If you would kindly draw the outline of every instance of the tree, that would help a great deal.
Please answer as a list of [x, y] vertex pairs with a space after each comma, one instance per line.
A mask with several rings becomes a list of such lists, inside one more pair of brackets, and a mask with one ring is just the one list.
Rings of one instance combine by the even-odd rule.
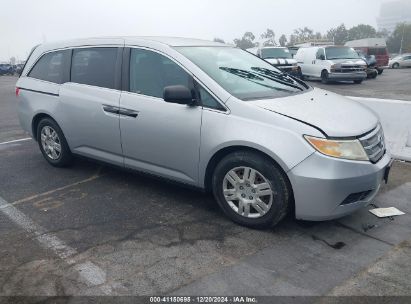
[[[400, 51], [405, 52], [411, 52], [411, 24], [402, 23], [398, 23], [394, 31], [388, 39], [387, 42], [387, 46], [389, 51], [393, 53], [399, 53]], [[402, 44], [402, 48], [401, 50], [401, 46]]]
[[314, 38], [313, 30], [307, 27], [303, 27], [305, 28], [299, 28], [294, 30], [294, 33], [298, 42], [303, 42]]
[[225, 41], [223, 39], [216, 37], [212, 40], [215, 42], [225, 43]]
[[388, 38], [390, 34], [387, 29], [382, 29], [376, 33], [376, 37], [379, 38], [383, 38], [387, 39]]
[[327, 33], [327, 39], [328, 39], [334, 42], [334, 44], [339, 45], [344, 45], [348, 38], [348, 32], [343, 23], [336, 28], [331, 28]]
[[355, 26], [348, 30], [348, 41], [366, 38], [372, 38], [376, 37], [376, 32], [375, 28], [369, 25], [364, 24], [360, 24], [356, 26]]
[[255, 38], [254, 34], [250, 32], [246, 32], [241, 39], [234, 39], [234, 44], [238, 47], [242, 49], [247, 49], [255, 46], [257, 45], [253, 42]]
[[284, 46], [282, 47], [286, 46], [287, 42], [287, 39], [285, 35], [283, 34], [282, 34], [279, 39], [279, 42], [280, 46]]
[[276, 46], [275, 38], [275, 34], [273, 30], [271, 29], [267, 29], [261, 36], [262, 39], [266, 39], [263, 44], [265, 46]]
[[321, 33], [320, 32], [316, 32], [315, 35], [314, 34], [316, 40], [321, 40], [323, 37]]
[[287, 45], [290, 46], [292, 46], [296, 44], [297, 42], [297, 36], [293, 34], [291, 34], [290, 37], [290, 39]]

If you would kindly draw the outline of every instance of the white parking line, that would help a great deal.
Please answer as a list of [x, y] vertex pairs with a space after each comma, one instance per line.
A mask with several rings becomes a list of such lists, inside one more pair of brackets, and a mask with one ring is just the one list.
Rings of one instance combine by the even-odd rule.
[[16, 208], [1, 197], [0, 198], [0, 211], [16, 224], [23, 229], [39, 242], [43, 248], [51, 250], [61, 259], [65, 261], [69, 265], [73, 265], [75, 270], [77, 270], [82, 281], [89, 286], [97, 286], [103, 295], [107, 295], [111, 294], [112, 289], [109, 284], [104, 284], [106, 281], [106, 273], [99, 267], [90, 261], [86, 261], [80, 264], [76, 264], [75, 258], [73, 257], [79, 253], [73, 248], [69, 246], [52, 233], [48, 233], [44, 228], [38, 225], [23, 213]]
[[33, 138], [22, 138], [24, 139], [20, 139], [3, 142], [0, 142], [0, 145], [4, 145], [18, 142], [30, 140]]

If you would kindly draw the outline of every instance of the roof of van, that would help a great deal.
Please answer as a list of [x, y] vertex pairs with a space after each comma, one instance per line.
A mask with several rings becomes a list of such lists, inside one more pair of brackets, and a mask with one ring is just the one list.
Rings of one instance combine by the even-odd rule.
[[199, 39], [176, 37], [136, 36], [114, 36], [112, 37], [95, 37], [76, 39], [62, 41], [50, 42], [45, 43], [41, 44], [42, 48], [46, 49], [61, 48], [75, 46], [91, 45], [108, 44], [124, 44], [131, 45], [135, 44], [138, 45], [142, 43], [156, 43], [171, 46], [230, 46], [230, 45], [218, 42], [211, 41]]
[[349, 41], [345, 43], [346, 46], [355, 47], [386, 47], [386, 40], [383, 38], [364, 38], [366, 39], [361, 39]]

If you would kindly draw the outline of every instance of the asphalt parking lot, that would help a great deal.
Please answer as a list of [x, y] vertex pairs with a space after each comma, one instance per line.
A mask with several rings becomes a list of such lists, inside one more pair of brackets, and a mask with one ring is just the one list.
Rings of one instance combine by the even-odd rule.
[[[54, 168], [47, 164], [34, 141], [27, 140], [0, 144], [0, 295], [194, 295], [411, 295], [411, 284], [409, 278], [411, 271], [411, 163], [394, 162], [389, 183], [383, 186], [374, 203], [378, 207], [395, 206], [406, 214], [393, 218], [378, 219], [368, 212], [369, 207], [339, 220], [316, 223], [297, 221], [290, 216], [273, 229], [262, 231], [241, 227], [226, 219], [211, 196], [167, 182], [82, 159], [77, 159], [73, 167], [62, 169]], [[369, 80], [360, 85], [348, 84], [323, 85], [318, 82], [309, 82], [315, 86], [320, 86], [343, 95], [410, 100], [411, 69], [405, 70], [387, 70], [375, 80]], [[0, 143], [28, 137], [19, 128], [14, 93], [15, 77], [0, 77]]]

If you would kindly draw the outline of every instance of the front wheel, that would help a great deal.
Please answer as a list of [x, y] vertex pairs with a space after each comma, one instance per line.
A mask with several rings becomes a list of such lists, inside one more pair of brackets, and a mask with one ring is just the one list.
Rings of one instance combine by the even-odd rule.
[[45, 159], [52, 165], [56, 167], [64, 167], [70, 164], [72, 160], [72, 155], [66, 140], [62, 131], [58, 125], [53, 119], [49, 118], [43, 118], [39, 123], [37, 127], [37, 140], [41, 151]]
[[321, 74], [321, 81], [323, 84], [327, 84], [329, 81], [329, 74], [327, 70], [323, 70]]
[[354, 83], [357, 84], [361, 84], [363, 80], [354, 80]]
[[394, 63], [392, 66], [393, 69], [398, 69], [400, 67], [399, 63]]
[[381, 75], [383, 73], [384, 69], [377, 69], [378, 75]]
[[235, 222], [245, 226], [256, 228], [267, 228], [275, 225], [286, 215], [290, 205], [291, 190], [287, 178], [281, 169], [270, 159], [255, 152], [243, 151], [238, 151], [228, 155], [221, 160], [215, 169], [212, 180], [213, 193], [219, 205], [226, 215]]

